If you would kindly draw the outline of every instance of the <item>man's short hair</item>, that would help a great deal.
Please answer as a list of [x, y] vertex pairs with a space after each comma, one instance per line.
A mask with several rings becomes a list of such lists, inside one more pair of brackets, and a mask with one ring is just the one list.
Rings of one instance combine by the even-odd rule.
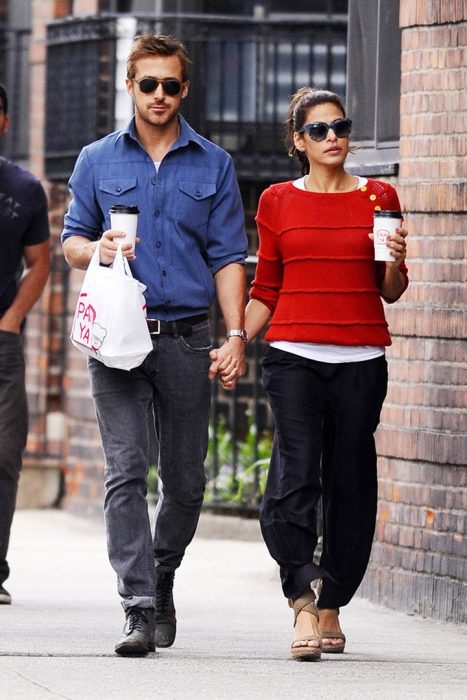
[[8, 112], [8, 99], [7, 92], [5, 87], [1, 82], [0, 85], [0, 101], [2, 104], [3, 110], [6, 115]]
[[127, 77], [131, 79], [135, 78], [136, 72], [136, 62], [141, 59], [151, 56], [177, 56], [180, 61], [182, 69], [182, 79], [184, 82], [188, 80], [188, 68], [190, 61], [186, 49], [183, 44], [172, 36], [160, 34], [145, 34], [135, 37], [133, 45], [127, 60]]

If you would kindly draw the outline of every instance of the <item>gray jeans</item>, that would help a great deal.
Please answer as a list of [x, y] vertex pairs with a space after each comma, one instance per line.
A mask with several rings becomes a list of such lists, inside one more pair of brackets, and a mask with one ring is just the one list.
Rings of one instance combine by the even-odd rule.
[[11, 525], [15, 509], [18, 482], [22, 464], [22, 454], [26, 444], [28, 425], [27, 405], [25, 387], [25, 376], [24, 357], [21, 337], [13, 333], [5, 331], [0, 331], [0, 585], [9, 577], [9, 568], [6, 560], [10, 535]]
[[[91, 386], [105, 457], [105, 497], [104, 508], [109, 559], [118, 577], [118, 588], [125, 609], [133, 606], [154, 607], [156, 567], [161, 571], [172, 571], [180, 565], [186, 548], [194, 536], [203, 500], [205, 485], [204, 462], [207, 450], [210, 397], [210, 383], [208, 377], [211, 344], [208, 321], [194, 326], [192, 335], [187, 337], [162, 335], [153, 337], [153, 349], [141, 366], [129, 372], [108, 368], [95, 359], [89, 359]], [[151, 444], [155, 434], [158, 470], [162, 486], [156, 511], [155, 531], [152, 537], [146, 497], [148, 468], [151, 460]]]

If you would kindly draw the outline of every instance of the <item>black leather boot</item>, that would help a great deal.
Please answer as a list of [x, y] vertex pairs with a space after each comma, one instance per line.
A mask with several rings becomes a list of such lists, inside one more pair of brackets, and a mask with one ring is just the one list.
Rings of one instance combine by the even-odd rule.
[[174, 642], [176, 634], [176, 613], [174, 605], [173, 596], [174, 572], [157, 572], [156, 589], [156, 610], [155, 614], [156, 626], [155, 640], [158, 647], [170, 647]]
[[149, 608], [131, 607], [125, 611], [126, 619], [122, 635], [115, 647], [115, 652], [120, 655], [125, 656], [142, 656], [151, 651], [155, 651], [155, 612], [154, 608]]
[[12, 600], [10, 593], [2, 586], [4, 585], [0, 585], [0, 604], [11, 604]]

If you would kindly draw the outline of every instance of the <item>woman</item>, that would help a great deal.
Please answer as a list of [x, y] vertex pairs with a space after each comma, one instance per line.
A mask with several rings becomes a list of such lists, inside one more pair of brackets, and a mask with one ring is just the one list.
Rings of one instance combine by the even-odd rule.
[[[331, 92], [303, 87], [291, 100], [287, 121], [289, 154], [298, 158], [303, 178], [270, 186], [261, 196], [257, 217], [260, 244], [258, 265], [246, 313], [246, 330], [251, 341], [269, 321], [265, 337], [271, 343], [263, 363], [264, 386], [274, 415], [276, 430], [268, 480], [261, 513], [261, 528], [269, 552], [279, 564], [283, 591], [295, 613], [295, 638], [290, 652], [295, 659], [319, 659], [322, 652], [343, 653], [346, 640], [339, 623], [339, 609], [350, 601], [363, 578], [369, 559], [375, 523], [377, 499], [376, 455], [374, 437], [387, 387], [387, 366], [383, 349], [391, 344], [381, 298], [390, 303], [396, 301], [407, 287], [405, 229], [399, 227], [388, 243], [393, 258], [392, 262], [374, 262], [372, 239], [374, 210], [401, 210], [397, 194], [389, 184], [353, 176], [345, 170], [351, 125], [339, 96]], [[319, 567], [313, 560], [317, 540], [316, 509], [321, 495], [323, 504], [323, 545]], [[320, 589], [317, 601], [311, 584]]]

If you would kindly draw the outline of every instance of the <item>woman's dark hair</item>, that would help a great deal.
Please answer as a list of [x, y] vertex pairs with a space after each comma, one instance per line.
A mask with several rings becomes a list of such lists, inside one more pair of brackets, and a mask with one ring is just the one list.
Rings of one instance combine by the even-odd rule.
[[298, 131], [304, 126], [307, 114], [310, 108], [324, 104], [331, 103], [337, 106], [342, 113], [343, 117], [346, 117], [345, 107], [340, 96], [328, 90], [303, 87], [293, 95], [288, 108], [287, 118], [285, 122], [286, 130], [285, 143], [289, 157], [295, 157], [299, 160], [302, 175], [309, 173], [309, 164], [308, 159], [304, 153], [296, 148], [293, 139], [294, 132]]
[[127, 77], [132, 80], [136, 74], [136, 63], [139, 59], [151, 56], [177, 56], [180, 61], [182, 69], [182, 79], [184, 82], [188, 80], [188, 68], [190, 61], [186, 50], [183, 44], [173, 37], [169, 35], [159, 34], [144, 34], [136, 37], [127, 60]]

